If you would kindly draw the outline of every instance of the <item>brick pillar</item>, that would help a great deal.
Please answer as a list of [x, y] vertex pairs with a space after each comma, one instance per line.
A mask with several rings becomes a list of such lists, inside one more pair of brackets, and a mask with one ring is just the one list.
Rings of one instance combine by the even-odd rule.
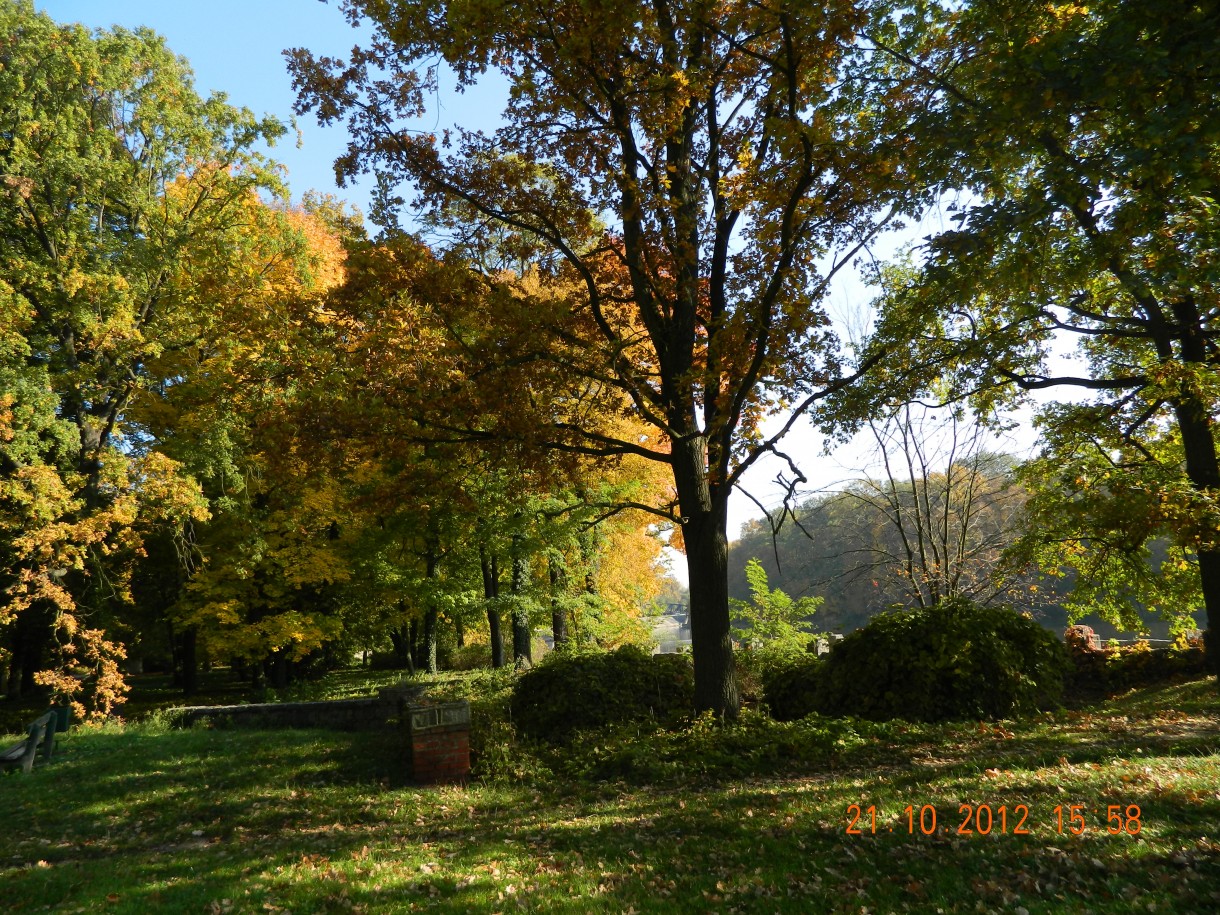
[[426, 784], [462, 782], [468, 777], [470, 769], [470, 749], [469, 742], [470, 716], [468, 702], [461, 701], [428, 705], [405, 705], [403, 716], [407, 731], [408, 761], [413, 781]]

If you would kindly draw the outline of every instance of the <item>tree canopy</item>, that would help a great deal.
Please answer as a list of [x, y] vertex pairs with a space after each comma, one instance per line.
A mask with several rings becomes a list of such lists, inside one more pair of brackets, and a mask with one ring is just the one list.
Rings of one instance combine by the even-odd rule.
[[[366, 23], [376, 36], [345, 61], [316, 57], [304, 48], [288, 53], [302, 111], [347, 124], [349, 152], [335, 164], [343, 176], [373, 168], [381, 184], [376, 217], [392, 224], [405, 185], [438, 221], [472, 215], [524, 241], [548, 284], [563, 284], [558, 300], [505, 284], [500, 289], [519, 304], [489, 306], [483, 317], [497, 327], [527, 320], [531, 337], [501, 362], [546, 364], [571, 394], [550, 400], [531, 423], [535, 445], [601, 456], [632, 454], [669, 466], [675, 493], [671, 502], [648, 506], [677, 525], [690, 569], [697, 704], [724, 714], [737, 713], [724, 565], [726, 500], [747, 469], [776, 448], [793, 421], [863, 371], [842, 351], [823, 303], [830, 279], [897, 214], [914, 205], [899, 137], [889, 127], [914, 100], [902, 92], [869, 96], [852, 69], [871, 10], [857, 4], [717, 4], [677, 2], [608, 6], [576, 2], [536, 3], [507, 10], [466, 2], [388, 4], [348, 0], [342, 6], [352, 23]], [[494, 68], [509, 84], [502, 127], [490, 134], [458, 127], [439, 136], [415, 128], [444, 72], [440, 60], [466, 86]], [[579, 406], [592, 398], [647, 425], [650, 433], [628, 439], [592, 422]]]
[[[697, 707], [731, 719], [738, 711], [731, 607], [753, 620], [758, 636], [800, 647], [797, 624], [821, 597], [820, 625], [846, 628], [894, 601], [932, 605], [951, 599], [1052, 602], [1134, 626], [1153, 608], [1184, 630], [1201, 602], [1213, 648], [1220, 605], [1217, 296], [1220, 13], [1205, 4], [825, 1], [599, 3], [559, 0], [506, 7], [475, 0], [342, 0], [360, 39], [347, 60], [286, 51], [299, 109], [348, 131], [339, 177], [375, 174], [374, 235], [346, 202], [310, 192], [291, 204], [281, 169], [264, 152], [286, 127], [195, 90], [189, 66], [149, 30], [58, 25], [25, 0], [0, 0], [0, 690], [15, 696], [38, 685], [101, 716], [122, 698], [121, 664], [172, 665], [188, 692], [201, 660], [226, 663], [257, 688], [361, 652], [418, 670], [473, 663], [531, 665], [543, 629], [555, 644], [648, 642], [642, 613], [659, 592], [662, 541], [687, 556]], [[1068, 392], [1036, 410], [1041, 454], [1015, 468], [954, 425], [944, 460], [916, 419], [918, 400], [997, 418], [1034, 392]], [[861, 264], [880, 235], [938, 206], [954, 221], [875, 273], [881, 295], [867, 333], [847, 341], [829, 303], [834, 283]], [[884, 468], [837, 493], [798, 504], [806, 477], [785, 436], [810, 420], [833, 438], [871, 427]], [[750, 526], [730, 557], [728, 499], [764, 461], [778, 462], [782, 520], [818, 541], [797, 549], [773, 519]], [[496, 128], [422, 129], [448, 80], [465, 90], [490, 79], [505, 92]], [[747, 575], [754, 602], [730, 605], [730, 577], [755, 556]], [[1059, 580], [1048, 589], [1027, 577], [1031, 562]]]
[[[1108, 0], [1099, 3], [929, 4], [914, 8], [878, 40], [893, 73], [924, 83], [933, 113], [919, 139], [927, 170], [946, 190], [962, 191], [954, 228], [929, 239], [916, 270], [894, 273], [875, 345], [901, 338], [915, 341], [915, 363], [949, 370], [953, 394], [992, 400], [1006, 391], [1061, 390], [1083, 395], [1040, 411], [1045, 457], [1030, 478], [1052, 492], [1042, 513], [1063, 549], [1045, 559], [1130, 583], [1150, 538], [1169, 535], [1178, 546], [1166, 570], [1182, 600], [1180, 562], [1193, 567], [1213, 638], [1220, 620], [1220, 519], [1215, 502], [1220, 480], [1216, 446], [1217, 189], [1220, 109], [1216, 93], [1220, 14], [1208, 3], [1135, 4]], [[1066, 365], [1059, 355], [1062, 340], [1077, 343], [1077, 359]], [[1099, 549], [1113, 560], [1081, 564], [1079, 556]]]

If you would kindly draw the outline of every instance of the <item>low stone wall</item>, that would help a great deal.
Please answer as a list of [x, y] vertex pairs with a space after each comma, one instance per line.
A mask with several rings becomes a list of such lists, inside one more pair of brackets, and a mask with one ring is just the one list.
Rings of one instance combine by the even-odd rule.
[[403, 684], [381, 690], [379, 697], [315, 702], [269, 703], [224, 706], [202, 706], [174, 708], [168, 711], [171, 722], [177, 727], [189, 727], [205, 721], [218, 726], [263, 729], [286, 728], [318, 728], [340, 730], [381, 730], [392, 719], [399, 719], [403, 705], [420, 698], [425, 686]]

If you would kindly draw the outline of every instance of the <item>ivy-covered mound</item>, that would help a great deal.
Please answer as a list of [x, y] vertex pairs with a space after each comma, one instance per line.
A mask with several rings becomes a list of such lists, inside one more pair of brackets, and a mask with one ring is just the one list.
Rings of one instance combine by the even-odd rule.
[[790, 672], [772, 701], [773, 711], [784, 717], [815, 711], [827, 715], [852, 715], [873, 720], [903, 719], [917, 721], [1012, 717], [1058, 703], [1069, 664], [1065, 648], [1056, 636], [1026, 616], [1006, 607], [983, 607], [963, 599], [950, 599], [930, 608], [883, 613], [836, 645], [827, 658]]
[[553, 652], [536, 667], [522, 675], [515, 684], [511, 701], [511, 717], [520, 734], [552, 741], [564, 740], [574, 732], [637, 719], [671, 723], [690, 713], [693, 705], [693, 669], [689, 655], [651, 655], [636, 647], [626, 645], [612, 652], [584, 653]]

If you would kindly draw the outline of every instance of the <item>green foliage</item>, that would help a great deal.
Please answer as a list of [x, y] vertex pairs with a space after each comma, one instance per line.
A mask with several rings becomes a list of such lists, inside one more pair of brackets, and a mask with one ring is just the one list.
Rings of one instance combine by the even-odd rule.
[[816, 708], [824, 714], [851, 714], [875, 720], [898, 718], [916, 721], [1011, 717], [1051, 705], [1060, 697], [1067, 664], [1066, 650], [1054, 635], [1029, 618], [1003, 607], [980, 606], [958, 598], [924, 609], [884, 613], [836, 645], [823, 666], [810, 668], [816, 681]]
[[[187, 532], [210, 513], [196, 471], [216, 449], [163, 446], [192, 438], [184, 422], [165, 435], [167, 391], [180, 389], [218, 349], [219, 329], [252, 302], [265, 312], [263, 269], [293, 258], [280, 215], [262, 200], [283, 191], [277, 168], [253, 148], [272, 143], [286, 131], [281, 123], [196, 94], [188, 66], [148, 29], [90, 31], [79, 25], [58, 25], [26, 0], [0, 0], [0, 325], [0, 586], [7, 598], [0, 610], [0, 640], [26, 645], [21, 662], [40, 683], [104, 716], [124, 692], [119, 671], [130, 608], [132, 575], [150, 532], [174, 531], [185, 556]], [[54, 608], [55, 631], [18, 639], [4, 630], [10, 622], [39, 605]]]
[[565, 740], [575, 731], [629, 721], [655, 721], [670, 723], [689, 713], [693, 700], [693, 670], [690, 658], [684, 655], [650, 655], [635, 646], [628, 645], [608, 653], [571, 651], [553, 652], [536, 667], [519, 678], [514, 687], [511, 705], [512, 720], [522, 734], [548, 740]]
[[763, 695], [773, 718], [782, 721], [797, 720], [817, 710], [818, 688], [825, 664], [822, 659], [806, 653], [803, 657], [796, 659], [790, 664], [773, 668], [763, 679]]
[[745, 573], [752, 596], [751, 601], [730, 600], [730, 606], [733, 622], [747, 625], [750, 630], [749, 639], [753, 647], [782, 648], [795, 646], [803, 650], [813, 626], [807, 620], [823, 602], [821, 597], [803, 597], [795, 601], [782, 590], [770, 590], [766, 571], [756, 557], [747, 562]]
[[1035, 562], [1051, 579], [1070, 579], [1074, 585], [1062, 602], [1071, 622], [1093, 615], [1123, 630], [1144, 631], [1140, 607], [1166, 621], [1174, 635], [1197, 627], [1192, 611], [1203, 603], [1198, 562], [1198, 547], [1207, 541], [1217, 518], [1209, 496], [1196, 492], [1181, 472], [1182, 452], [1174, 436], [1133, 445], [1122, 430], [1099, 428], [1098, 410], [1078, 405], [1045, 412], [1044, 454], [1021, 467], [1019, 475], [1030, 494], [1027, 530], [1009, 554], [1021, 562]]
[[1072, 626], [1064, 635], [1072, 667], [1070, 681], [1072, 690], [1078, 694], [1112, 694], [1128, 689], [1153, 685], [1176, 678], [1200, 676], [1206, 669], [1205, 650], [1201, 640], [1181, 637], [1170, 647], [1154, 649], [1145, 639], [1126, 646], [1113, 645], [1102, 648], [1092, 648], [1092, 630], [1085, 626]]
[[[920, 263], [894, 272], [880, 309], [873, 351], [903, 354], [884, 365], [899, 377], [876, 378], [879, 398], [919, 374], [940, 400], [966, 396], [990, 406], [1036, 390], [1063, 390], [1063, 402], [1041, 407], [1042, 456], [1025, 480], [1035, 488], [1033, 530], [1046, 547], [1033, 557], [1053, 574], [1066, 567], [1078, 571], [1079, 603], [1115, 622], [1131, 622], [1132, 597], [1176, 614], [1201, 589], [1212, 632], [1220, 625], [1220, 588], [1208, 586], [1220, 570], [1215, 418], [1220, 379], [1213, 341], [1217, 332], [1218, 164], [1220, 160], [1220, 25], [1215, 4], [1097, 1], [1087, 4], [941, 3], [891, 21], [889, 79], [921, 86], [930, 101], [927, 119], [914, 124], [914, 148], [929, 176], [964, 193], [952, 226], [919, 246]], [[1162, 537], [1173, 543], [1170, 566], [1148, 567], [1147, 545]], [[1068, 368], [1061, 355], [1066, 341], [1075, 341], [1077, 361]]]

